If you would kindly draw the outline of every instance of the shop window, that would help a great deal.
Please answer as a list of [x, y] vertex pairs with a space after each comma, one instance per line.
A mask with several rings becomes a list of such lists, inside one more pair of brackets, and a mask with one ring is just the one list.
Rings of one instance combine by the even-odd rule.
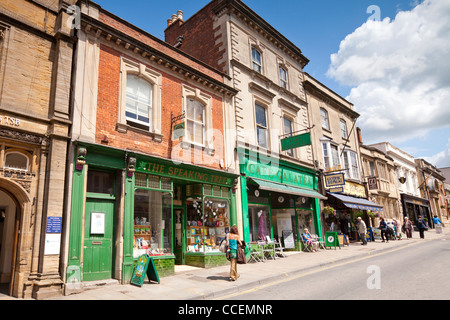
[[266, 108], [265, 108], [257, 103], [255, 105], [256, 128], [257, 138], [257, 142], [258, 146], [265, 148], [269, 147], [268, 146], [268, 132], [267, 117], [267, 113]]
[[87, 192], [93, 193], [106, 194], [110, 194], [110, 195], [114, 194], [114, 174], [112, 173], [92, 170], [88, 170], [87, 185]]
[[136, 125], [151, 132], [152, 129], [152, 121], [151, 117], [152, 113], [153, 87], [149, 82], [133, 74], [127, 74], [126, 101], [126, 116], [127, 122], [131, 125]]
[[153, 255], [164, 255], [173, 253], [172, 240], [172, 198], [170, 194], [162, 192], [150, 190], [136, 189], [135, 194], [134, 219], [134, 243], [133, 254], [134, 258], [138, 257], [146, 253]]
[[250, 239], [251, 242], [262, 241], [267, 241], [267, 236], [271, 237], [270, 206], [254, 205], [249, 204], [248, 210], [249, 210]]
[[316, 229], [313, 217], [313, 211], [309, 210], [297, 210], [298, 220], [298, 231], [300, 236], [304, 233], [303, 229], [307, 228], [311, 234], [314, 234]]
[[28, 171], [29, 169], [29, 158], [25, 155], [19, 152], [8, 152], [5, 157], [4, 166], [5, 168], [10, 169], [21, 170]]
[[200, 252], [204, 253], [211, 252], [220, 252], [218, 247], [219, 247], [221, 241], [226, 238], [226, 234], [229, 233], [230, 226], [229, 223], [229, 202], [225, 200], [206, 197], [203, 202], [201, 197], [193, 198], [191, 197], [186, 200], [187, 208], [187, 252]]

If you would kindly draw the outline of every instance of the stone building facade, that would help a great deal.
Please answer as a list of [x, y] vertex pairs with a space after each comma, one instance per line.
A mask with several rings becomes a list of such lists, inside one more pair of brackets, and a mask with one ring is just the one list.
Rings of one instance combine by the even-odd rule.
[[270, 238], [283, 239], [280, 229], [282, 224], [293, 233], [295, 241], [299, 241], [299, 230], [307, 225], [315, 233], [321, 234], [318, 199], [324, 197], [317, 192], [317, 172], [314, 166], [313, 151], [311, 145], [283, 150], [280, 141], [284, 138], [309, 133], [310, 125], [305, 91], [303, 69], [309, 61], [303, 54], [301, 50], [243, 2], [238, 0], [213, 0], [188, 19], [184, 20], [181, 10], [172, 16], [165, 31], [166, 42], [203, 61], [229, 76], [224, 80], [238, 91], [231, 106], [225, 113], [227, 133], [225, 137], [227, 154], [226, 165], [242, 175], [238, 187], [238, 226], [246, 242], [261, 240], [265, 241]]
[[7, 0], [1, 0], [0, 5], [0, 223], [0, 286], [7, 294], [22, 298], [41, 298], [61, 292], [62, 284], [60, 269], [61, 238], [64, 203], [67, 146], [71, 122], [70, 117], [70, 90], [72, 67], [73, 44], [72, 37], [73, 29], [69, 22], [68, 8], [75, 1]]

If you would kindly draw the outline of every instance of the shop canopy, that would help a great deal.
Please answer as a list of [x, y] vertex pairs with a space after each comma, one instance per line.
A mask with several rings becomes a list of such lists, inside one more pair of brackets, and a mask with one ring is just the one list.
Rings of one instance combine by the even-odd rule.
[[321, 199], [326, 200], [327, 198], [318, 192], [314, 190], [296, 187], [284, 184], [281, 184], [267, 181], [258, 179], [252, 179], [252, 181], [259, 185], [259, 189], [263, 190], [276, 192], [294, 195], [308, 197]]
[[384, 206], [380, 206], [380, 205], [363, 198], [355, 198], [355, 197], [338, 194], [336, 194], [326, 193], [329, 195], [336, 198], [341, 201], [342, 201], [345, 206], [349, 208], [364, 210], [378, 211], [382, 211]]

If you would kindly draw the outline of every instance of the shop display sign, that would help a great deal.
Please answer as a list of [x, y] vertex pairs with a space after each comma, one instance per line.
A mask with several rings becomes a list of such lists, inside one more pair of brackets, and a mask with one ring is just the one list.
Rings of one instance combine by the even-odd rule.
[[294, 240], [293, 231], [291, 230], [283, 230], [282, 233], [284, 241], [284, 247], [287, 248], [295, 248], [295, 244]]
[[145, 280], [145, 276], [147, 275], [148, 279], [161, 283], [152, 258], [146, 254], [145, 255], [140, 256], [136, 264], [130, 283], [137, 286], [142, 287]]
[[281, 142], [280, 140], [281, 144], [282, 151], [284, 151], [300, 147], [311, 145], [311, 133], [307, 133], [299, 135], [290, 137], [282, 139]]
[[271, 181], [284, 184], [290, 185], [298, 187], [313, 189], [314, 179], [311, 174], [304, 173], [292, 170], [291, 169], [278, 166], [273, 166], [269, 164], [262, 164], [257, 162], [250, 159], [246, 159], [246, 172], [247, 176]]
[[96, 212], [92, 212], [91, 215], [91, 219], [90, 234], [95, 235], [100, 235], [105, 234], [105, 213]]
[[371, 190], [377, 190], [378, 188], [377, 181], [377, 177], [368, 177], [368, 189]]
[[327, 188], [340, 187], [345, 185], [345, 180], [344, 173], [335, 173], [331, 174], [327, 174], [323, 177], [325, 177], [325, 183]]
[[337, 232], [335, 232], [327, 231], [325, 237], [325, 247], [334, 247], [336, 250], [336, 246], [340, 248], [339, 240]]
[[223, 175], [207, 173], [206, 172], [198, 171], [175, 165], [169, 165], [160, 163], [144, 161], [139, 161], [136, 170], [147, 173], [165, 176], [173, 178], [177, 178], [189, 180], [201, 183], [210, 184], [214, 184], [225, 185], [229, 187], [233, 186], [234, 179]]

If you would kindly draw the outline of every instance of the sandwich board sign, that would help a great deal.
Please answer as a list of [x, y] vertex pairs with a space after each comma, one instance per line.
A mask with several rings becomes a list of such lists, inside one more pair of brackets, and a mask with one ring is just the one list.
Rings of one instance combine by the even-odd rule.
[[337, 232], [335, 232], [327, 231], [325, 237], [325, 247], [333, 247], [333, 245], [336, 251], [336, 247], [339, 247], [341, 249], [340, 247], [339, 240]]
[[136, 285], [140, 287], [144, 284], [146, 274], [149, 280], [157, 281], [160, 285], [160, 280], [157, 272], [152, 258], [146, 254], [140, 256], [136, 264], [131, 280], [130, 284]]

